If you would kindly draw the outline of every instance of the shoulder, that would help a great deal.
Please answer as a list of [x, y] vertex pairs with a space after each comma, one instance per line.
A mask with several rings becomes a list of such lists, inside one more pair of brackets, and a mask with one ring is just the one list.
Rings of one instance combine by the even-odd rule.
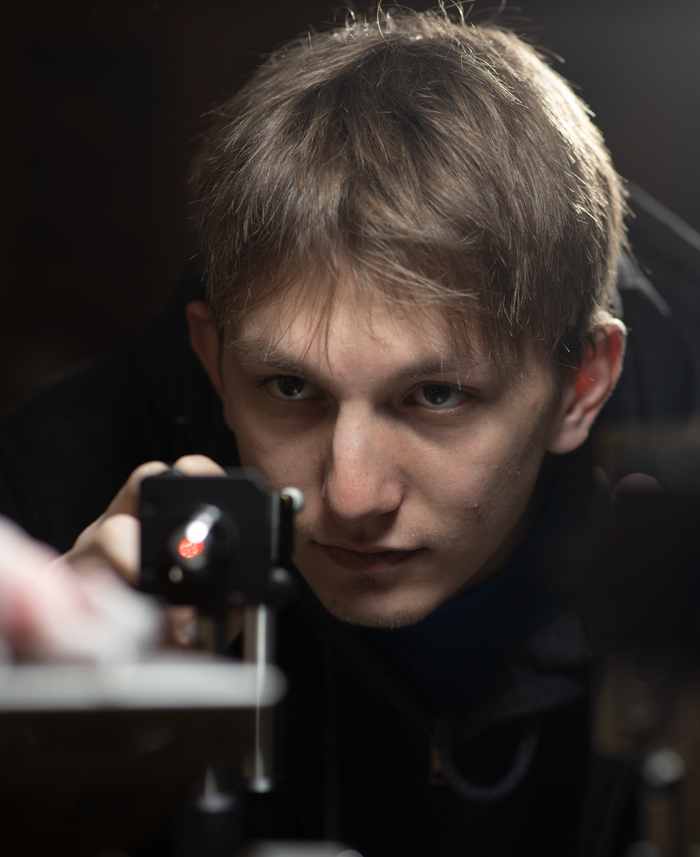
[[138, 464], [155, 459], [173, 461], [185, 453], [200, 452], [228, 464], [236, 464], [235, 443], [223, 424], [216, 396], [189, 346], [184, 318], [185, 290], [179, 288], [168, 306], [119, 348], [102, 359], [72, 372], [7, 414], [0, 423], [0, 511], [20, 522], [31, 534], [63, 550], [68, 548], [82, 529], [101, 514], [130, 473]]
[[149, 407], [131, 343], [105, 359], [81, 368], [62, 378], [6, 415], [0, 424], [0, 511], [14, 518], [33, 535], [63, 550], [67, 548], [82, 529], [101, 513], [133, 467], [150, 451], [140, 435], [138, 427], [149, 421]]

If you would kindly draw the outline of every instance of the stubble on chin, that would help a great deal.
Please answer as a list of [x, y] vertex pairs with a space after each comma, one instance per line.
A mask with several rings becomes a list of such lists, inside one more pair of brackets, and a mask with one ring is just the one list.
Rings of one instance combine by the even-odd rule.
[[412, 588], [408, 592], [394, 581], [390, 583], [381, 574], [354, 574], [351, 580], [345, 580], [339, 587], [331, 587], [326, 583], [314, 586], [313, 576], [303, 575], [325, 609], [338, 620], [347, 624], [362, 627], [382, 629], [395, 629], [414, 624], [424, 618], [439, 606], [438, 602]]

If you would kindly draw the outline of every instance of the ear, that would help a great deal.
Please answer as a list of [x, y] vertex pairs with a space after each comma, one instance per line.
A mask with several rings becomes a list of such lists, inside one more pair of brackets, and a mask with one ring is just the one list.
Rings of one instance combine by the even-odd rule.
[[198, 357], [203, 367], [220, 398], [223, 398], [223, 391], [220, 368], [220, 344], [219, 335], [215, 325], [212, 312], [209, 306], [201, 301], [193, 301], [188, 303], [185, 310], [189, 331], [190, 343], [193, 350]]
[[617, 383], [622, 367], [626, 329], [620, 320], [612, 319], [599, 327], [594, 335], [594, 344], [586, 354], [580, 368], [573, 371], [563, 390], [559, 413], [547, 449], [552, 453], [561, 454], [573, 451], [585, 441], [596, 418]]

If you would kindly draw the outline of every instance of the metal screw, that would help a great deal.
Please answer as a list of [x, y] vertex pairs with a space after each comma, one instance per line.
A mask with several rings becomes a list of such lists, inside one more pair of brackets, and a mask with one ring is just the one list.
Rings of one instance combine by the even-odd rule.
[[680, 755], [674, 750], [670, 748], [661, 748], [649, 754], [642, 763], [641, 772], [644, 781], [650, 786], [656, 788], [664, 788], [679, 782], [684, 776], [686, 772], [686, 766]]
[[280, 496], [284, 499], [291, 501], [293, 511], [296, 513], [301, 512], [305, 506], [305, 498], [303, 492], [297, 488], [293, 487], [287, 487], [280, 492]]

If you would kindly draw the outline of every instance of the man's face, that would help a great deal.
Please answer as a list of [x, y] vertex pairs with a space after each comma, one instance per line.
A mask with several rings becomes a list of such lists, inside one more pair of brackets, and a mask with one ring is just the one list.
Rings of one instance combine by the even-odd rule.
[[257, 468], [277, 490], [292, 485], [304, 491], [307, 507], [299, 514], [294, 559], [300, 571], [326, 608], [341, 620], [363, 625], [392, 628], [417, 622], [466, 586], [482, 578], [516, 546], [545, 451], [560, 419], [559, 390], [551, 367], [533, 358], [514, 388], [505, 384], [498, 371], [473, 346], [470, 359], [454, 355], [446, 325], [439, 317], [416, 326], [405, 310], [388, 310], [381, 304], [361, 309], [351, 298], [340, 303], [327, 323], [319, 325], [312, 308], [289, 301], [256, 311], [243, 318], [233, 349], [224, 349], [221, 361], [221, 382], [226, 422], [235, 433], [243, 465]]

